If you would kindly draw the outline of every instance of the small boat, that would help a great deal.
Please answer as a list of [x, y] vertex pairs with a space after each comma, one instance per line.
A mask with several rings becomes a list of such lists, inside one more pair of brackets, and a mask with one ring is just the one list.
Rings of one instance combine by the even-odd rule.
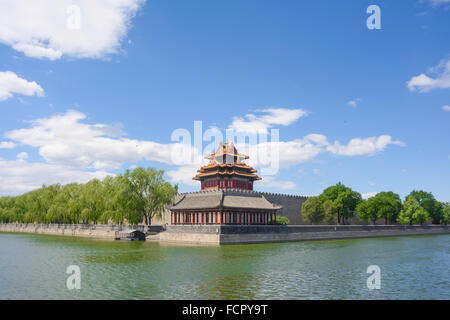
[[121, 230], [123, 231], [118, 231], [116, 234], [115, 240], [128, 241], [145, 241], [146, 238], [144, 233], [138, 230]]

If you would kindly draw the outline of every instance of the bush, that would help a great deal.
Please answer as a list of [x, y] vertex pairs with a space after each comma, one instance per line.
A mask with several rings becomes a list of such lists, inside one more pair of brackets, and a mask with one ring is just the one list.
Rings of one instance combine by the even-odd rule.
[[287, 217], [283, 216], [276, 216], [275, 224], [276, 223], [278, 225], [289, 225], [290, 223], [290, 221]]

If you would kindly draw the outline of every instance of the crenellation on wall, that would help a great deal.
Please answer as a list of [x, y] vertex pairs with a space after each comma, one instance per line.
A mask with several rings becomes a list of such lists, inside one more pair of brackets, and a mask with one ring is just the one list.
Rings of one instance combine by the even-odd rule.
[[263, 192], [259, 192], [259, 194], [263, 195], [267, 200], [277, 205], [283, 206], [279, 211], [278, 209], [277, 215], [286, 217], [290, 220], [290, 224], [295, 225], [300, 225], [305, 224], [301, 214], [302, 204], [306, 201], [308, 197], [304, 196], [300, 196], [284, 194], [272, 193]]

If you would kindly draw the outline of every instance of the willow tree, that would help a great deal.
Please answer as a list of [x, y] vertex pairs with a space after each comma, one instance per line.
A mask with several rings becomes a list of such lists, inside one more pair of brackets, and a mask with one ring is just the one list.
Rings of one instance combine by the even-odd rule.
[[144, 169], [140, 167], [135, 169], [131, 173], [128, 169], [124, 174], [124, 178], [130, 181], [134, 190], [143, 202], [144, 211], [143, 213], [145, 224], [150, 224], [152, 218], [157, 217], [161, 218], [166, 206], [172, 203], [174, 198], [178, 191], [178, 187], [172, 185], [163, 179], [164, 171], [151, 168]]

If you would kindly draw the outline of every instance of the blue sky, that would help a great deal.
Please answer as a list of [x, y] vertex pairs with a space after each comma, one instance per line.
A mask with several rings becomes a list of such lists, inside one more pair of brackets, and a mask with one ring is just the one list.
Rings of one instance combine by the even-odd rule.
[[[81, 182], [121, 172], [135, 166], [152, 166], [166, 170], [168, 180], [180, 184], [180, 191], [196, 191], [200, 186], [190, 180], [200, 163], [178, 164], [169, 156], [174, 145], [170, 135], [176, 128], [185, 128], [193, 134], [195, 120], [202, 121], [203, 128], [240, 128], [279, 129], [280, 169], [276, 175], [266, 177], [255, 185], [256, 190], [308, 195], [318, 195], [325, 187], [340, 181], [365, 195], [391, 190], [404, 196], [414, 189], [430, 190], [440, 201], [450, 201], [450, 0], [386, 1], [268, 1], [230, 0], [226, 1], [136, 0], [104, 1], [59, 1], [41, 0], [30, 3], [20, 0], [0, 9], [0, 195], [20, 194], [43, 184]], [[377, 4], [381, 10], [381, 30], [369, 30], [366, 25], [368, 5]], [[81, 11], [68, 10], [73, 4]]]

